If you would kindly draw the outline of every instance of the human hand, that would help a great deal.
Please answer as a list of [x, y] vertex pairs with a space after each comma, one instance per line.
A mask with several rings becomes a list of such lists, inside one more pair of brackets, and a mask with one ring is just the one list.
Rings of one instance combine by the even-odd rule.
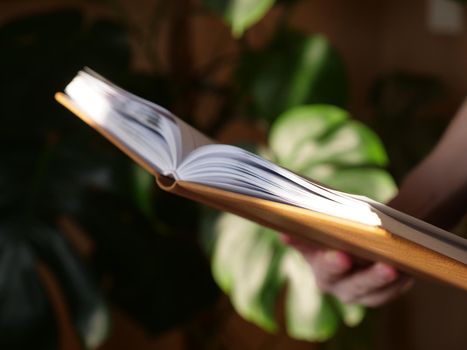
[[334, 295], [341, 301], [345, 303], [354, 303], [370, 307], [376, 307], [382, 305], [395, 298], [410, 288], [414, 281], [408, 276], [403, 274], [390, 265], [384, 263], [378, 262], [373, 263], [361, 261], [344, 252], [320, 247], [309, 242], [292, 237], [284, 234], [282, 238], [285, 243], [292, 246], [302, 253], [305, 259], [309, 262], [319, 288], [324, 292]]

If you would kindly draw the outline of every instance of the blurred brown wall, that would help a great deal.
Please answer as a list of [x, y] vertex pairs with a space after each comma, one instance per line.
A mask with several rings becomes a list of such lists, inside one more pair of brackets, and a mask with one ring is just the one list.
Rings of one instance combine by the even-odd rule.
[[381, 62], [379, 69], [383, 71], [388, 71], [395, 68], [403, 68], [414, 72], [429, 73], [439, 77], [447, 85], [448, 100], [446, 105], [453, 109], [458, 108], [460, 103], [467, 95], [467, 11], [464, 7], [464, 27], [462, 32], [456, 35], [434, 34], [428, 29], [427, 22], [428, 2], [424, 0], [405, 1], [397, 0], [385, 2], [387, 5], [382, 19]]
[[[368, 90], [374, 78], [380, 74], [401, 70], [434, 75], [442, 80], [447, 86], [447, 99], [442, 103], [443, 112], [450, 116], [456, 109], [467, 94], [467, 22], [459, 35], [433, 34], [427, 26], [428, 0], [416, 0], [406, 1], [402, 0], [384, 1], [358, 0], [347, 1], [343, 0], [315, 0], [303, 2], [296, 10], [292, 19], [292, 24], [303, 30], [324, 32], [336, 46], [344, 57], [348, 66], [352, 87], [351, 109], [359, 116], [365, 119], [371, 116], [367, 101]], [[467, 21], [467, 10], [464, 10], [464, 20]]]

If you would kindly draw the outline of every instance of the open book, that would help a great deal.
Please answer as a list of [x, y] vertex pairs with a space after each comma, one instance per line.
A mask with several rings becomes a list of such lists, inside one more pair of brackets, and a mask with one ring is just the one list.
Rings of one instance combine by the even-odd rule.
[[114, 85], [90, 70], [85, 69], [79, 72], [63, 93], [57, 93], [56, 99], [107, 138], [156, 177], [161, 188], [214, 207], [234, 213], [281, 231], [295, 234], [328, 246], [349, 251], [362, 257], [386, 261], [407, 272], [430, 277], [467, 290], [467, 241], [453, 234], [367, 198], [343, 193], [318, 184], [240, 148], [214, 142], [160, 106], [136, 96]]

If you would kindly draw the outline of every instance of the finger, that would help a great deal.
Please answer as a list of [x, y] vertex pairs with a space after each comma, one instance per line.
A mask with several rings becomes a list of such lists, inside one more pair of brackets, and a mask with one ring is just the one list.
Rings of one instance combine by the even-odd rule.
[[352, 266], [352, 260], [349, 255], [343, 252], [333, 250], [325, 249], [313, 243], [295, 236], [290, 236], [286, 234], [282, 234], [281, 237], [282, 241], [298, 250], [308, 262], [312, 268], [316, 280], [319, 287], [324, 291], [330, 289], [331, 284], [343, 277], [349, 271]]
[[297, 250], [302, 253], [302, 255], [306, 256], [307, 260], [320, 250], [320, 249], [316, 244], [312, 243], [309, 241], [295, 236], [291, 236], [287, 234], [280, 234], [280, 238], [282, 242], [290, 246], [291, 246]]
[[379, 263], [379, 262], [366, 269], [354, 273], [345, 278], [342, 279], [332, 285], [332, 289], [329, 291], [336, 295], [344, 303], [355, 302], [358, 298], [362, 297], [388, 285], [396, 280], [399, 274], [394, 268], [384, 263]]
[[399, 280], [385, 288], [376, 291], [356, 299], [355, 303], [370, 307], [376, 307], [386, 303], [392, 300], [407, 291], [413, 284], [413, 279], [406, 276], [402, 276]]
[[318, 285], [323, 291], [329, 291], [334, 288], [332, 286], [346, 276], [352, 267], [352, 260], [350, 256], [344, 252], [333, 250], [321, 250], [308, 257], [305, 256], [311, 265]]

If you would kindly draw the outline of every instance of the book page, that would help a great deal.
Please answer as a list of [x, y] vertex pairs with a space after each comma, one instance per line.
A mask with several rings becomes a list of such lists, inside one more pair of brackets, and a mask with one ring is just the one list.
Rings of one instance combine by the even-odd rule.
[[378, 216], [373, 212], [368, 204], [355, 199], [337, 194], [323, 186], [317, 185], [273, 163], [237, 147], [219, 144], [205, 145], [192, 152], [176, 170], [175, 177], [182, 180], [198, 183], [231, 191], [300, 207], [367, 225], [378, 226], [381, 222]]
[[81, 71], [66, 88], [66, 92], [74, 104], [88, 116], [93, 122], [110, 134], [132, 154], [136, 155], [157, 172], [163, 175], [223, 189], [229, 191], [283, 203], [366, 225], [382, 227], [395, 234], [462, 262], [467, 263], [467, 240], [393, 209], [364, 197], [355, 196], [332, 190], [303, 178], [296, 174], [240, 148], [226, 145], [215, 144], [208, 138], [162, 107], [138, 97], [112, 84], [91, 71]]
[[216, 144], [202, 147], [194, 151], [179, 167], [176, 173], [177, 178], [233, 192], [308, 209], [320, 213], [361, 224], [381, 227], [394, 234], [456, 260], [467, 264], [467, 240], [377, 202], [362, 196], [356, 196], [331, 189], [303, 178], [292, 172], [242, 149], [232, 146]]
[[178, 164], [181, 164], [186, 157], [193, 151], [198, 148], [202, 146], [215, 143], [215, 142], [174, 115], [172, 115], [180, 131], [181, 148], [179, 152], [178, 159]]
[[[214, 143], [211, 139], [192, 127], [163, 107], [133, 94], [117, 86], [90, 69], [87, 68], [79, 74], [86, 74], [98, 80], [129, 100], [134, 102], [135, 114], [139, 113], [145, 115], [150, 114], [152, 109], [153, 114], [166, 119], [171, 122], [175, 126], [172, 133], [167, 133], [162, 136], [166, 137], [176, 136], [174, 141], [177, 147], [171, 151], [176, 154], [176, 165], [180, 164], [182, 161], [190, 153], [195, 149], [201, 146]], [[150, 108], [148, 110], [144, 111], [144, 107]]]
[[156, 172], [166, 176], [171, 176], [177, 167], [190, 152], [201, 146], [213, 143], [214, 142], [159, 105], [141, 98], [113, 84], [88, 68], [79, 72], [70, 84], [66, 87], [65, 92], [76, 107], [86, 115], [85, 121], [92, 120], [91, 126], [96, 124], [110, 134], [131, 153], [143, 159]]

